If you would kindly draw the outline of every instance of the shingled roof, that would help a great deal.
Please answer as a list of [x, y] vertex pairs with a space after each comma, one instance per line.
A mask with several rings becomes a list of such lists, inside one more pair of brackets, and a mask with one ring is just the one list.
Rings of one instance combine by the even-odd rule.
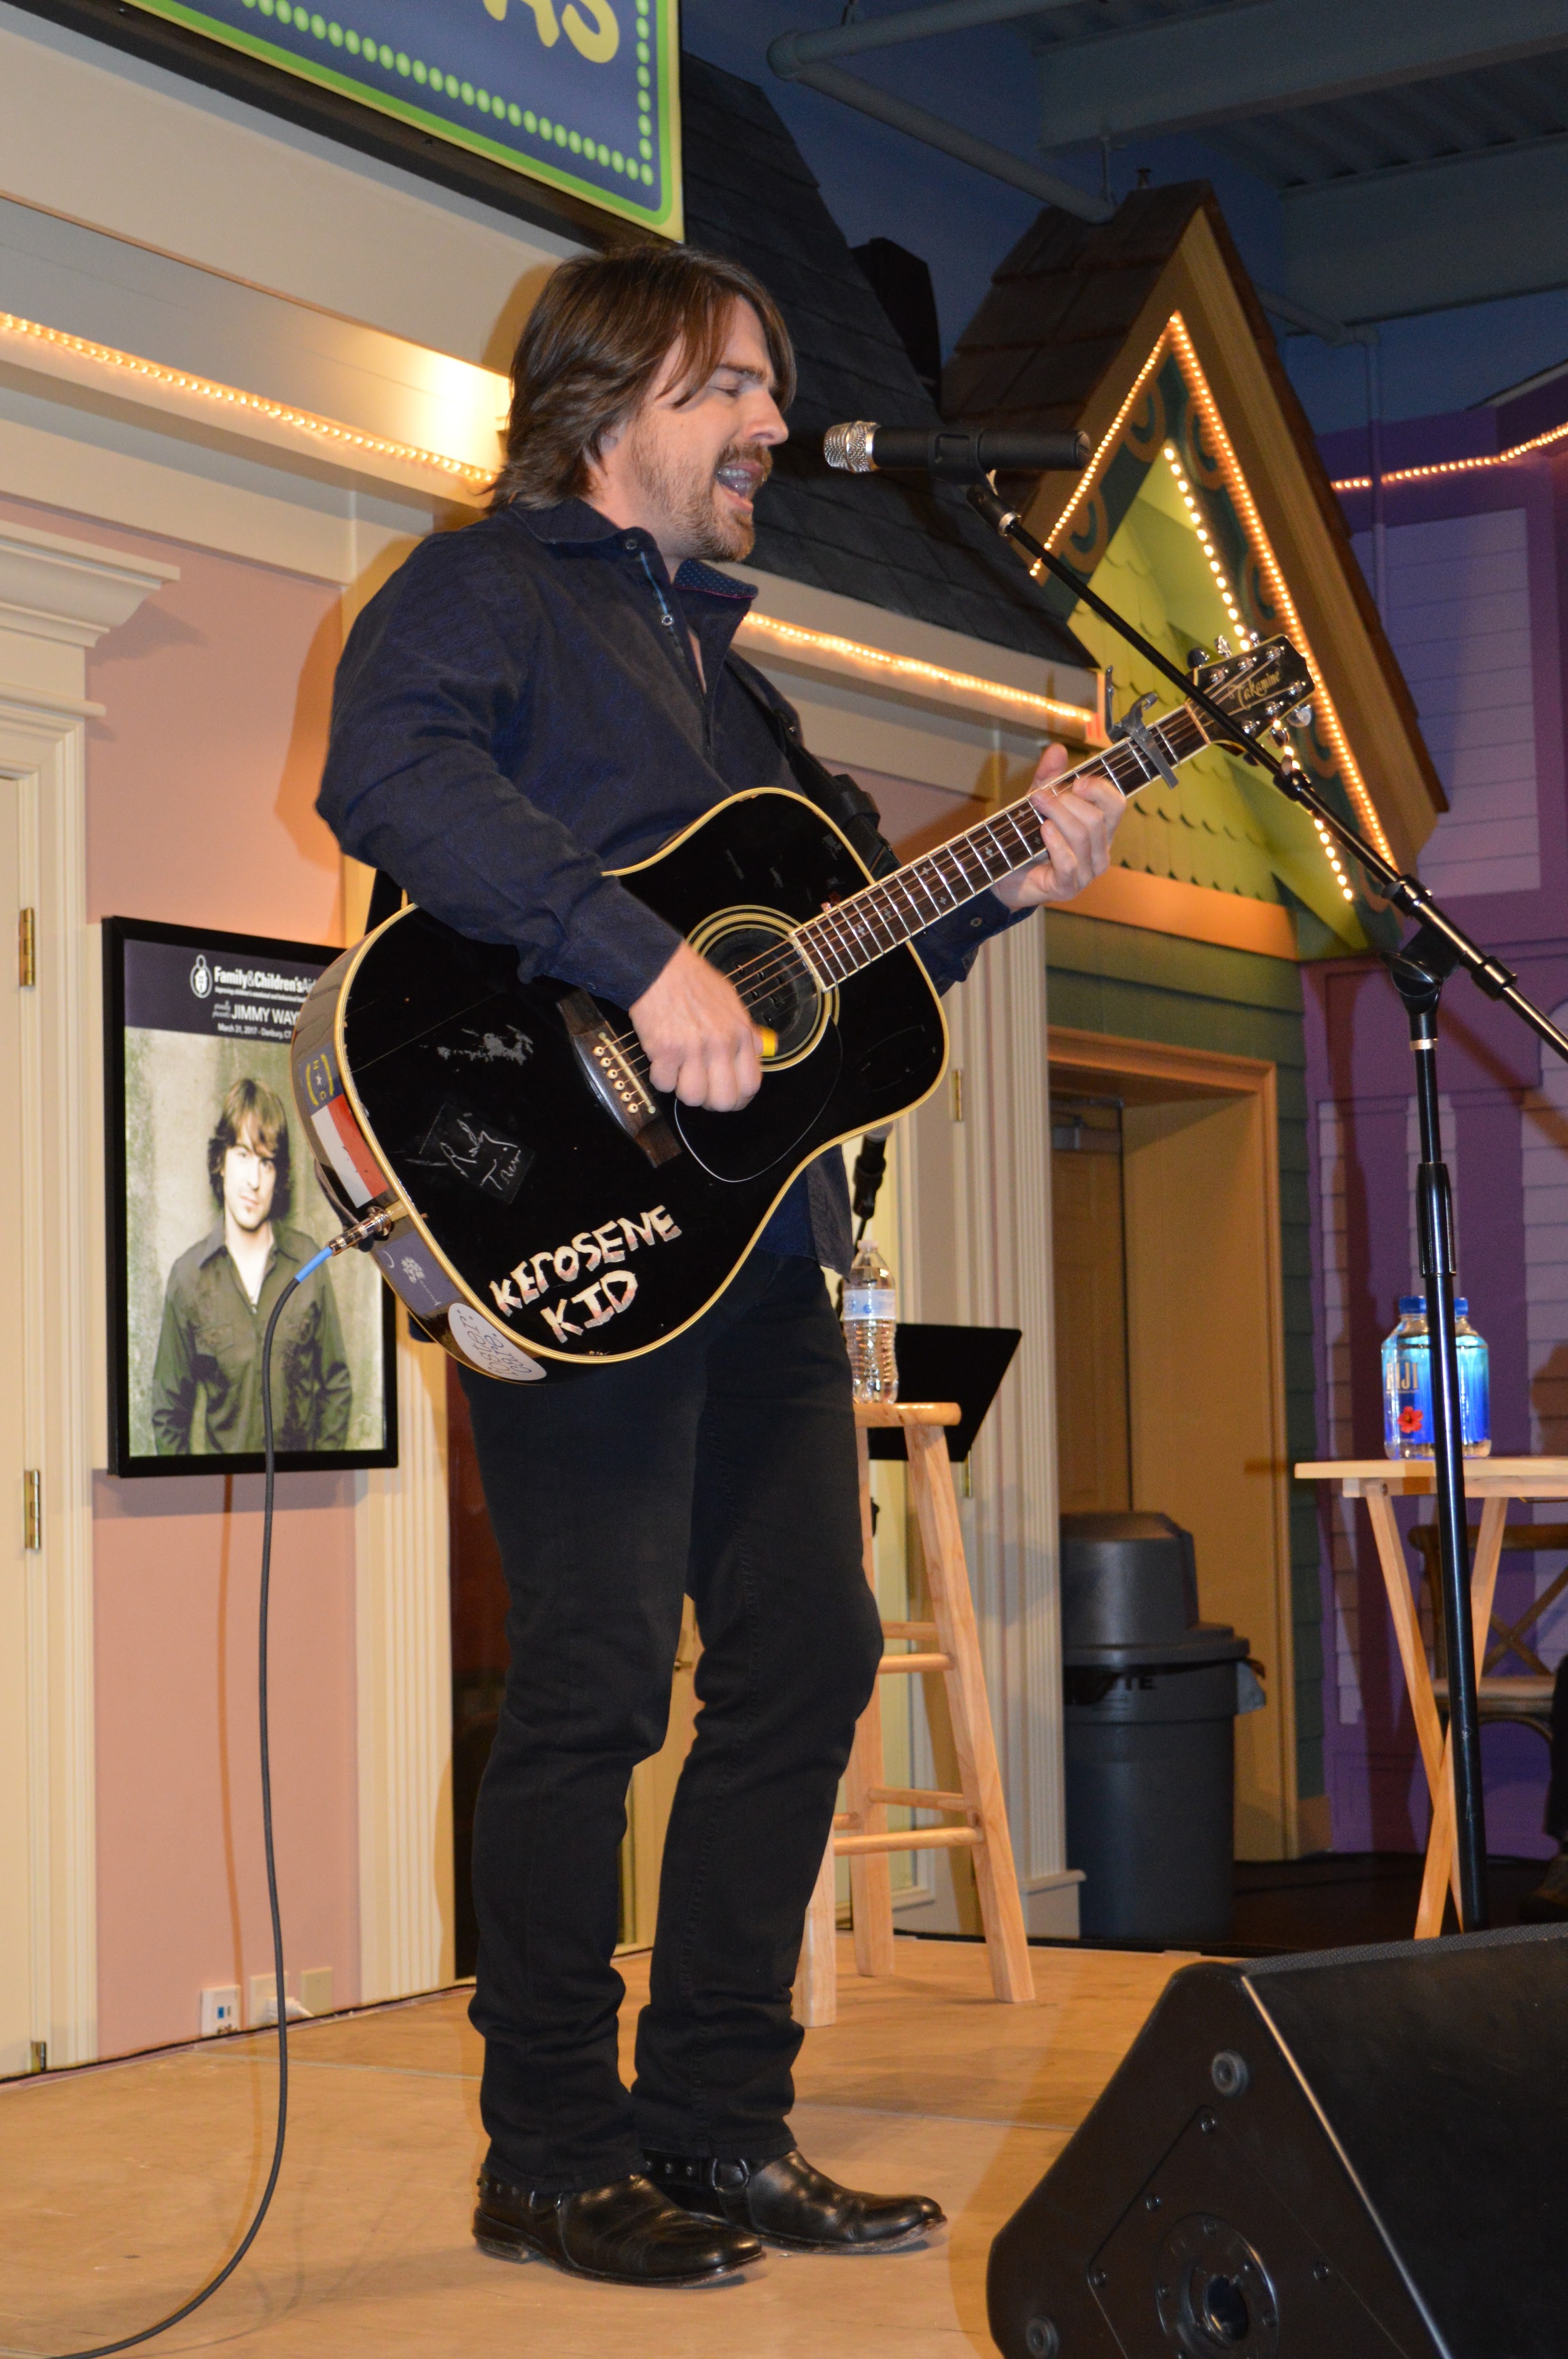
[[[1180, 448], [1212, 535], [1199, 575], [1227, 568], [1235, 594], [1225, 626], [1292, 630], [1310, 655], [1332, 714], [1297, 734], [1298, 754], [1375, 834], [1383, 827], [1401, 864], [1411, 865], [1444, 803], [1411, 694], [1388, 641], [1314, 437], [1212, 188], [1201, 181], [1133, 191], [1102, 225], [1046, 207], [1002, 262], [943, 376], [944, 415], [971, 427], [1086, 430], [1097, 455], [1083, 478], [1050, 474], [1005, 486], [1035, 531], [1087, 576], [1108, 557], [1162, 450]], [[1063, 619], [1076, 619], [1073, 592], [1054, 592]], [[1102, 630], [1082, 620], [1084, 637], [1099, 645]]]
[[687, 237], [693, 245], [730, 255], [752, 270], [779, 301], [796, 347], [800, 390], [788, 416], [792, 440], [777, 454], [773, 478], [758, 506], [757, 568], [1042, 658], [1091, 668], [1091, 659], [1011, 557], [976, 519], [960, 495], [943, 486], [933, 494], [881, 476], [852, 477], [828, 472], [820, 456], [821, 433], [838, 419], [864, 419], [906, 426], [940, 422], [899, 337], [881, 307], [787, 130], [761, 89], [688, 55], [683, 59], [682, 92]]
[[1120, 357], [1127, 337], [1197, 212], [1204, 209], [1227, 248], [1230, 242], [1209, 184], [1195, 182], [1135, 191], [1104, 224], [1091, 224], [1054, 208], [1046, 208], [995, 272], [992, 284], [943, 375], [943, 407], [946, 417], [992, 425], [1060, 431], [1075, 427], [1101, 381]]

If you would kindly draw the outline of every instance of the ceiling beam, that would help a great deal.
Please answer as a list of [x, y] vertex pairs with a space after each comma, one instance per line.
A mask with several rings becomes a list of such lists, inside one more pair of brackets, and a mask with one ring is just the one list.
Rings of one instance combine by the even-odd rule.
[[770, 47], [770, 60], [783, 78], [795, 78], [791, 69], [939, 35], [984, 27], [1029, 16], [1037, 17], [1050, 8], [1073, 5], [1073, 0], [931, 0], [929, 5], [872, 18], [849, 19], [838, 27], [815, 31], [785, 32]]
[[1058, 149], [1103, 139], [1169, 134], [1454, 74], [1568, 48], [1568, 8], [1553, 0], [1233, 0], [1231, 4], [1072, 42], [1044, 39], [1036, 47], [1041, 82], [1043, 149]]
[[1349, 322], [1390, 319], [1568, 286], [1568, 135], [1285, 190], [1283, 201], [1289, 298]]
[[801, 64], [787, 45], [796, 37], [785, 36], [773, 43], [768, 54], [773, 70], [783, 79], [801, 82], [1039, 200], [1096, 223], [1109, 219], [1117, 209], [1113, 202], [1102, 200], [970, 133], [952, 122], [830, 64]]

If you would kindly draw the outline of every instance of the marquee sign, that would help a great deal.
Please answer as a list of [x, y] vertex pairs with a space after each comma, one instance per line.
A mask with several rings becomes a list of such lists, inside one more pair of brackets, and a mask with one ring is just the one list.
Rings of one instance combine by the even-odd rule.
[[135, 0], [135, 5], [173, 22], [673, 239], [682, 235], [678, 92], [678, 0]]

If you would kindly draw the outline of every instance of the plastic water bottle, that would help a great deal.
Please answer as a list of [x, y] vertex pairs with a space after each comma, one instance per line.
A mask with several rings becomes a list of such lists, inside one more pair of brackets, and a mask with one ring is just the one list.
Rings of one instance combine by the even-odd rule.
[[1382, 1345], [1382, 1364], [1386, 1456], [1395, 1460], [1432, 1456], [1433, 1448], [1431, 1406], [1431, 1364], [1424, 1296], [1407, 1295], [1399, 1299], [1399, 1321]]
[[860, 1242], [844, 1288], [842, 1315], [855, 1400], [893, 1402], [897, 1399], [898, 1386], [895, 1350], [895, 1296], [892, 1276], [874, 1241], [868, 1236]]
[[[1400, 1321], [1382, 1346], [1386, 1455], [1391, 1458], [1431, 1459], [1434, 1454], [1429, 1326], [1424, 1296], [1400, 1298]], [[1466, 1297], [1454, 1299], [1462, 1452], [1470, 1458], [1489, 1455], [1489, 1356], [1487, 1344], [1468, 1321]]]
[[1491, 1446], [1489, 1418], [1489, 1348], [1468, 1321], [1466, 1298], [1455, 1299], [1455, 1329], [1458, 1364], [1463, 1454], [1475, 1458], [1489, 1454]]

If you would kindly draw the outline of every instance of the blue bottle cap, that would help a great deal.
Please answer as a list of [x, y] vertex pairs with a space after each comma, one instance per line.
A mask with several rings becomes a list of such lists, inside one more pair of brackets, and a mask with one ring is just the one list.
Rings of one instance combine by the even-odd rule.
[[1467, 1298], [1456, 1297], [1454, 1302], [1455, 1316], [1463, 1317], [1467, 1315], [1468, 1308]]
[[1398, 1298], [1398, 1309], [1400, 1316], [1424, 1313], [1426, 1307], [1425, 1298], [1422, 1295], [1407, 1295]]

